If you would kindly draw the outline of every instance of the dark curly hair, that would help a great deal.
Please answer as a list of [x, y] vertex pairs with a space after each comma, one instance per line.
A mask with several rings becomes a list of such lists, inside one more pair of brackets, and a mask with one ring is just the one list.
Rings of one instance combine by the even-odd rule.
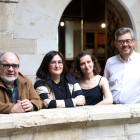
[[65, 76], [67, 75], [67, 68], [65, 59], [62, 53], [61, 53], [57, 51], [51, 51], [49, 52], [45, 55], [39, 68], [36, 73], [36, 76], [42, 79], [47, 79], [48, 81], [49, 77], [49, 66], [50, 62], [53, 58], [55, 55], [59, 55], [62, 59], [64, 61], [63, 66], [63, 73], [62, 71], [60, 78], [61, 76], [61, 79]]
[[98, 62], [97, 63], [97, 59], [93, 56], [94, 55], [87, 51], [81, 51], [76, 57], [74, 62], [73, 65], [73, 73], [76, 79], [83, 77], [83, 73], [81, 72], [80, 65], [80, 58], [86, 55], [89, 55], [90, 56], [92, 61], [94, 62], [94, 66], [93, 71], [94, 75], [96, 75], [100, 73], [101, 69], [101, 68]]

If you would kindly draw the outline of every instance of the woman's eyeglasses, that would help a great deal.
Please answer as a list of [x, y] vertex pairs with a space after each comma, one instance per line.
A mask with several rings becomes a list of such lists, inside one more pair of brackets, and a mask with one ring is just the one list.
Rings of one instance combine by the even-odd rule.
[[51, 61], [50, 64], [54, 66], [56, 66], [58, 64], [60, 66], [62, 66], [64, 62], [63, 60], [59, 61]]

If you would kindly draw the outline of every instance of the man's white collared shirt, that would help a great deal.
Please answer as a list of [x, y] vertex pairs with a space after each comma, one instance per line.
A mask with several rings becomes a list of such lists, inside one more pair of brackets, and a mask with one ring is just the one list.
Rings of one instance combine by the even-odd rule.
[[124, 61], [120, 56], [120, 54], [115, 56], [108, 59], [106, 64], [104, 73], [104, 77], [106, 77], [109, 83], [109, 86], [113, 96], [113, 101], [114, 103], [123, 104], [136, 103], [140, 103], [140, 54], [133, 51], [132, 55], [128, 58], [128, 61]]

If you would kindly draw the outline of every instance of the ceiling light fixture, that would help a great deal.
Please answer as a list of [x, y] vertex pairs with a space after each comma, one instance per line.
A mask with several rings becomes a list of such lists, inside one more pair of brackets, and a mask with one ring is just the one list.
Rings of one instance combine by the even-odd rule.
[[60, 26], [64, 26], [64, 22], [60, 22]]
[[106, 26], [105, 23], [102, 23], [101, 26], [103, 28], [107, 27]]

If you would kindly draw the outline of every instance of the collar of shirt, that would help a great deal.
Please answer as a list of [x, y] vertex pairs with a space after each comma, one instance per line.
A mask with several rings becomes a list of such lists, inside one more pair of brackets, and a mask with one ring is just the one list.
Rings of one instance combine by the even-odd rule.
[[133, 49], [133, 52], [129, 58], [128, 57], [128, 61], [124, 61], [119, 53], [119, 57], [120, 61], [125, 62], [125, 63], [129, 61], [133, 61], [134, 60], [136, 55], [135, 56], [135, 51]]
[[[14, 82], [14, 84], [12, 88], [15, 88], [13, 87], [17, 86], [17, 78]], [[6, 83], [2, 80], [3, 83], [6, 88], [10, 88], [8, 87], [7, 87]]]

